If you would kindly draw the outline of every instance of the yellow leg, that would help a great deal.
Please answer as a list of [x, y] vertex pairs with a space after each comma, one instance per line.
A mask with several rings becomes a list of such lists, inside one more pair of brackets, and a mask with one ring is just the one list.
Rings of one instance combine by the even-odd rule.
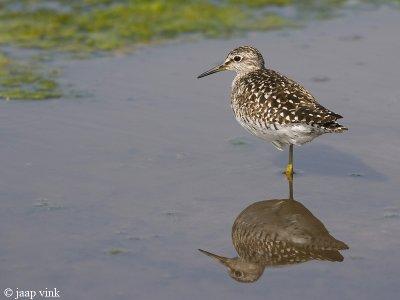
[[293, 146], [292, 143], [289, 147], [289, 161], [285, 171], [285, 174], [288, 180], [291, 181], [293, 180], [294, 169], [293, 164]]
[[285, 174], [288, 180], [293, 180], [293, 164], [288, 163], [287, 168], [286, 166]]

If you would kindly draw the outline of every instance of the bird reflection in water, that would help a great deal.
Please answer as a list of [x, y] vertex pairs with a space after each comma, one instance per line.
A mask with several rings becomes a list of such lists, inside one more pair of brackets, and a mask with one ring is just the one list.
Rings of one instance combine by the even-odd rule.
[[289, 199], [282, 199], [266, 200], [254, 203], [243, 210], [236, 219], [232, 228], [232, 242], [239, 256], [232, 258], [224, 257], [199, 249], [205, 255], [209, 256], [228, 268], [229, 275], [234, 279], [240, 282], [253, 282], [259, 279], [266, 267], [273, 267], [298, 264], [312, 260], [322, 260], [336, 262], [343, 261], [343, 257], [338, 250], [348, 249], [347, 245], [331, 236], [323, 223], [319, 220], [302, 204], [293, 198], [293, 181], [289, 179]]

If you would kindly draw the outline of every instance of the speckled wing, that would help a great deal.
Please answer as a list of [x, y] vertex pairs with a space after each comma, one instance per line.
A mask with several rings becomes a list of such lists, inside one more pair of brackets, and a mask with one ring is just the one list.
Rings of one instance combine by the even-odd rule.
[[348, 249], [348, 246], [343, 242], [336, 239], [332, 236], [330, 234], [322, 222], [311, 213], [304, 205], [297, 201], [293, 200], [289, 201], [283, 201], [275, 213], [276, 216], [279, 220], [279, 225], [280, 229], [279, 234], [280, 238], [289, 242], [295, 245], [311, 249], [320, 250], [341, 250]]
[[316, 124], [324, 127], [325, 124], [330, 125], [342, 117], [320, 105], [308, 91], [296, 82], [282, 75], [275, 71], [267, 69], [254, 72], [251, 76], [247, 76], [240, 81], [241, 91], [237, 95], [237, 101], [240, 107], [246, 110], [247, 114], [259, 119], [263, 119], [270, 124], [289, 124], [300, 123], [312, 125]]
[[311, 212], [300, 203], [294, 200], [281, 199], [283, 200], [268, 200], [254, 203], [245, 209], [237, 218], [234, 223], [232, 230], [232, 238], [235, 248], [240, 256], [245, 258], [250, 261], [256, 261], [261, 262], [266, 259], [273, 264], [284, 264], [304, 262], [311, 259], [315, 259], [335, 261], [342, 261], [343, 257], [337, 250], [348, 249], [347, 245], [331, 236], [321, 221], [316, 218]]

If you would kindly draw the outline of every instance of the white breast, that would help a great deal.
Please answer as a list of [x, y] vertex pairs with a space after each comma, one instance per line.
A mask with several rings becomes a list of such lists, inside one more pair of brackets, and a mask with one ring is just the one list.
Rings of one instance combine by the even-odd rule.
[[285, 124], [281, 125], [276, 123], [268, 123], [263, 120], [250, 118], [242, 113], [240, 109], [232, 105], [235, 117], [239, 124], [252, 134], [268, 142], [273, 142], [276, 147], [282, 150], [286, 146], [290, 144], [299, 145], [309, 142], [325, 132], [321, 127], [298, 123], [296, 124]]

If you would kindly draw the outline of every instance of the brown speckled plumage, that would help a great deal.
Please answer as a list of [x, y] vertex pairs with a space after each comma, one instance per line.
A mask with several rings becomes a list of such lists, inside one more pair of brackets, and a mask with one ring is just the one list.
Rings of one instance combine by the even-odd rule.
[[325, 133], [340, 132], [346, 131], [348, 129], [336, 122], [341, 116], [327, 109], [318, 103], [312, 95], [303, 87], [293, 80], [273, 70], [265, 68], [264, 59], [258, 50], [250, 46], [242, 46], [231, 51], [228, 55], [223, 64], [200, 75], [199, 78], [224, 70], [232, 70], [236, 72], [236, 76], [232, 84], [231, 106], [238, 122], [246, 129], [256, 136], [273, 143], [281, 151], [286, 145], [300, 145], [311, 141], [316, 137]]
[[240, 282], [252, 282], [257, 280], [263, 273], [266, 267], [289, 265], [301, 263], [312, 260], [342, 261], [343, 257], [338, 251], [348, 249], [347, 245], [331, 236], [323, 223], [319, 220], [305, 207], [301, 203], [291, 199], [281, 199], [277, 200], [267, 200], [254, 203], [242, 211], [236, 219], [232, 227], [232, 242], [239, 257], [229, 258], [220, 256], [201, 250], [205, 254], [214, 258], [227, 267], [231, 277]]
[[323, 224], [306, 208], [301, 203], [294, 200], [283, 199], [281, 200], [268, 200], [254, 203], [248, 207], [237, 217], [232, 228], [232, 240], [235, 248], [238, 254], [242, 259], [250, 262], [273, 266], [299, 263], [315, 259], [321, 260], [338, 261], [342, 261], [343, 257], [337, 250], [348, 249], [347, 245], [331, 236]]
[[329, 130], [337, 130], [337, 126], [332, 126], [341, 116], [325, 108], [315, 101], [314, 97], [310, 93], [297, 83], [273, 70], [267, 69], [263, 69], [254, 71], [241, 78], [236, 81], [232, 91], [232, 106], [239, 110], [249, 118], [264, 120], [268, 125], [279, 124], [304, 123], [304, 124], [320, 126]]

